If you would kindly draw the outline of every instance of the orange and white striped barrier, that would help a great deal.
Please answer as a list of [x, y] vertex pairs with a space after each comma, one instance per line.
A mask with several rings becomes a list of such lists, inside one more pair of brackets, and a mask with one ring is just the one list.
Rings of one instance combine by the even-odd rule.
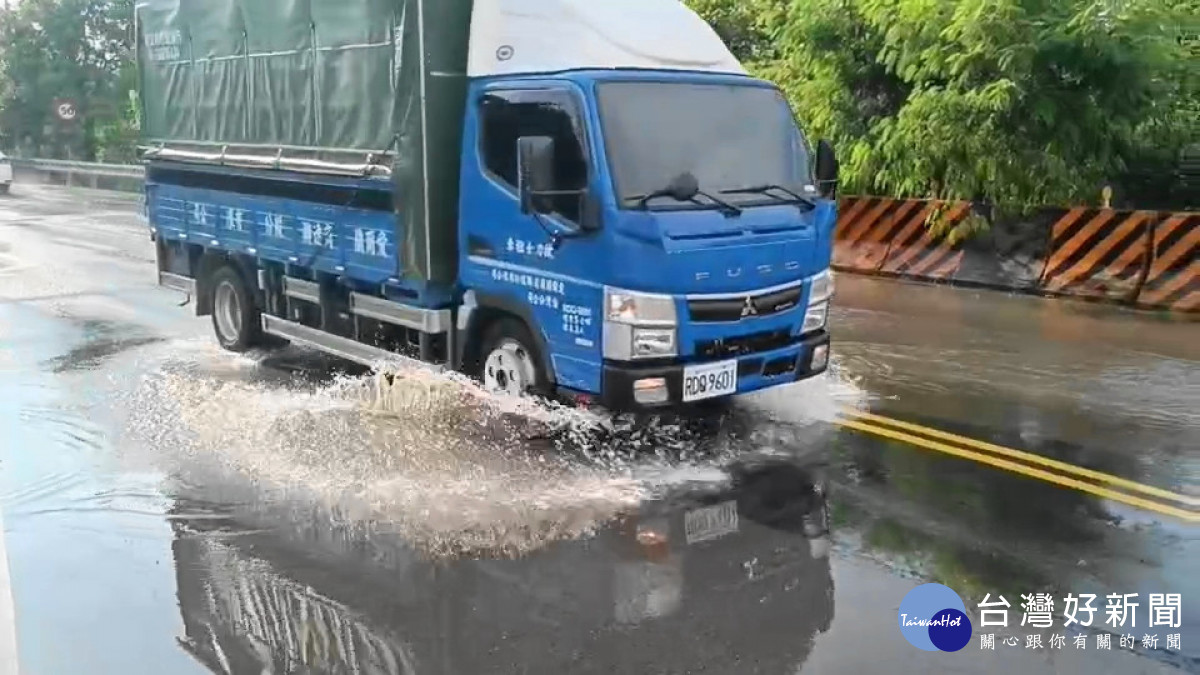
[[834, 238], [833, 265], [837, 270], [1118, 302], [1179, 313], [1200, 313], [1200, 213], [1110, 209], [1086, 207], [1045, 209], [1016, 230], [1024, 248], [1019, 261], [1028, 271], [1023, 277], [1013, 271], [1015, 258], [996, 250], [998, 244], [952, 244], [931, 230], [930, 221], [936, 218], [946, 232], [969, 216], [971, 203], [867, 197], [842, 198]]
[[1154, 228], [1152, 255], [1148, 273], [1136, 299], [1137, 305], [1187, 313], [1200, 313], [1200, 213], [1168, 213]]

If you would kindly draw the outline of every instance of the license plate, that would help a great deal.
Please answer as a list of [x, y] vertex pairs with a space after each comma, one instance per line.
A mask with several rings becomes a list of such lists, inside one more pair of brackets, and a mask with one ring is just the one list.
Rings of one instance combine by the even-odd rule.
[[706, 399], [736, 393], [738, 376], [737, 375], [738, 365], [736, 360], [730, 360], [716, 363], [685, 367], [683, 375], [683, 400], [687, 402]]
[[685, 530], [687, 543], [690, 544], [715, 539], [738, 531], [738, 514], [736, 501], [728, 501], [714, 506], [701, 508], [690, 511], [685, 514]]

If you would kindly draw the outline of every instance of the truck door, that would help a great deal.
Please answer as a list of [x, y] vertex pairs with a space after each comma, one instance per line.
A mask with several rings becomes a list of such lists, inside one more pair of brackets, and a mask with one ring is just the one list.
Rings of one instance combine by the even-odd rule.
[[[582, 233], [580, 224], [599, 194], [599, 183], [590, 158], [596, 156], [586, 120], [583, 98], [575, 89], [561, 82], [548, 85], [522, 84], [520, 88], [490, 86], [474, 95], [464, 136], [465, 149], [460, 212], [460, 249], [466, 257], [461, 268], [464, 284], [483, 296], [517, 306], [533, 332], [539, 332], [548, 346], [557, 384], [581, 391], [599, 392], [601, 377], [600, 335], [603, 286], [597, 282], [606, 264], [599, 235]], [[523, 213], [518, 188], [518, 138], [544, 135], [554, 140], [556, 192], [579, 192], [548, 197], [553, 206], [550, 214]]]

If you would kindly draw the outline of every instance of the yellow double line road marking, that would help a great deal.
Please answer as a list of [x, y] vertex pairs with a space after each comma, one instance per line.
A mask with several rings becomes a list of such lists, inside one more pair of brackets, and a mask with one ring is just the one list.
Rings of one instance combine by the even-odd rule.
[[[1121, 503], [1191, 522], [1200, 522], [1199, 499], [1064, 462], [915, 424], [846, 408], [836, 423], [846, 428], [963, 458]], [[1094, 482], [1084, 482], [1080, 477]]]

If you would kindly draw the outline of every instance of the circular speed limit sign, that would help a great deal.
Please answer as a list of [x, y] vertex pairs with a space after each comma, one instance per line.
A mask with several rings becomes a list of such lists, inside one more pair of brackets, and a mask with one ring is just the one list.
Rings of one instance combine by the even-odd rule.
[[70, 122], [75, 120], [78, 114], [76, 106], [73, 101], [62, 99], [54, 101], [54, 114], [60, 120], [66, 122]]

